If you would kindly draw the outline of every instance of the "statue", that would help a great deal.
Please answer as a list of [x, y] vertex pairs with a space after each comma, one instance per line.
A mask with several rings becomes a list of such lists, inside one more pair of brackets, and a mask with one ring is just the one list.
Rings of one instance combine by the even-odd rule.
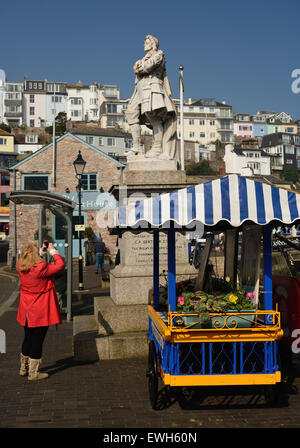
[[137, 61], [134, 66], [135, 78], [135, 90], [129, 102], [128, 107], [125, 113], [133, 139], [133, 146], [125, 154], [130, 159], [142, 154], [141, 139], [141, 125], [143, 124], [153, 130], [153, 143], [151, 149], [144, 155], [149, 158], [156, 158], [169, 160], [175, 158], [176, 152], [176, 139], [177, 117], [175, 105], [171, 97], [171, 91], [166, 72], [164, 53], [158, 49], [159, 45], [157, 38], [147, 34], [144, 43], [144, 50], [146, 54], [143, 59]]

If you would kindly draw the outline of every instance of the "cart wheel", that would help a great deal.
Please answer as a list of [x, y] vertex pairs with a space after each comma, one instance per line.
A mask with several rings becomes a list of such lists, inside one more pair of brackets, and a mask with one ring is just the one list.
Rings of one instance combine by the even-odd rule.
[[284, 406], [284, 400], [283, 385], [282, 383], [278, 383], [274, 385], [265, 386], [264, 389], [264, 394], [265, 400], [268, 405], [272, 407], [279, 407]]
[[158, 385], [157, 364], [157, 360], [155, 348], [155, 344], [152, 340], [149, 344], [148, 363], [148, 369], [147, 373], [148, 381], [149, 396], [152, 409], [156, 409], [156, 406], [158, 394]]

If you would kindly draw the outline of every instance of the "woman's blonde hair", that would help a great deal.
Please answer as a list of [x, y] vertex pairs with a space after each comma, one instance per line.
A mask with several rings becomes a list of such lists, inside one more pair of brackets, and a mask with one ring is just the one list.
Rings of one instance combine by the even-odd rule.
[[32, 266], [36, 264], [45, 261], [39, 256], [39, 251], [37, 246], [33, 244], [29, 244], [22, 252], [19, 261], [19, 267], [20, 271], [28, 271]]

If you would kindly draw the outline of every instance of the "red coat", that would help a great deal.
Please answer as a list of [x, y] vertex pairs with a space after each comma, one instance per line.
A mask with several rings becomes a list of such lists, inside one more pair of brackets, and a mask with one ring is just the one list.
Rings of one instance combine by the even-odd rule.
[[17, 267], [20, 278], [20, 302], [17, 317], [17, 321], [23, 326], [25, 326], [27, 316], [27, 323], [28, 327], [47, 326], [63, 322], [61, 320], [60, 309], [54, 283], [54, 274], [64, 269], [64, 259], [58, 254], [52, 255], [56, 264], [51, 264], [47, 262], [41, 262], [35, 265], [27, 272], [23, 272], [19, 270], [19, 262]]

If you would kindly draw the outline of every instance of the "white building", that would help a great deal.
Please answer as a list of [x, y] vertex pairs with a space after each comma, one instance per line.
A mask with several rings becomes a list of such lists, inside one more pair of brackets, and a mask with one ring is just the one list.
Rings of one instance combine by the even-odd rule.
[[23, 124], [23, 116], [22, 112], [23, 108], [22, 96], [23, 88], [23, 82], [5, 82], [5, 85], [3, 101], [3, 122], [11, 126], [19, 126]]
[[53, 126], [53, 118], [57, 116], [60, 113], [67, 113], [68, 101], [67, 92], [66, 88], [67, 84], [62, 82], [46, 82], [46, 89], [47, 90], [46, 97], [46, 126]]
[[98, 83], [94, 83], [90, 85], [83, 85], [80, 80], [76, 85], [68, 84], [67, 87], [67, 94], [68, 98], [67, 103], [67, 119], [71, 119], [73, 121], [98, 122], [100, 118], [100, 110], [101, 92], [100, 87]]
[[251, 175], [271, 175], [271, 159], [269, 155], [255, 145], [251, 144], [244, 144], [240, 147], [236, 147], [232, 144], [225, 145], [225, 156], [224, 154], [225, 170], [226, 174]]
[[23, 106], [23, 121], [26, 126], [34, 128], [35, 127], [46, 127], [46, 86], [47, 80], [30, 80], [24, 79]]

